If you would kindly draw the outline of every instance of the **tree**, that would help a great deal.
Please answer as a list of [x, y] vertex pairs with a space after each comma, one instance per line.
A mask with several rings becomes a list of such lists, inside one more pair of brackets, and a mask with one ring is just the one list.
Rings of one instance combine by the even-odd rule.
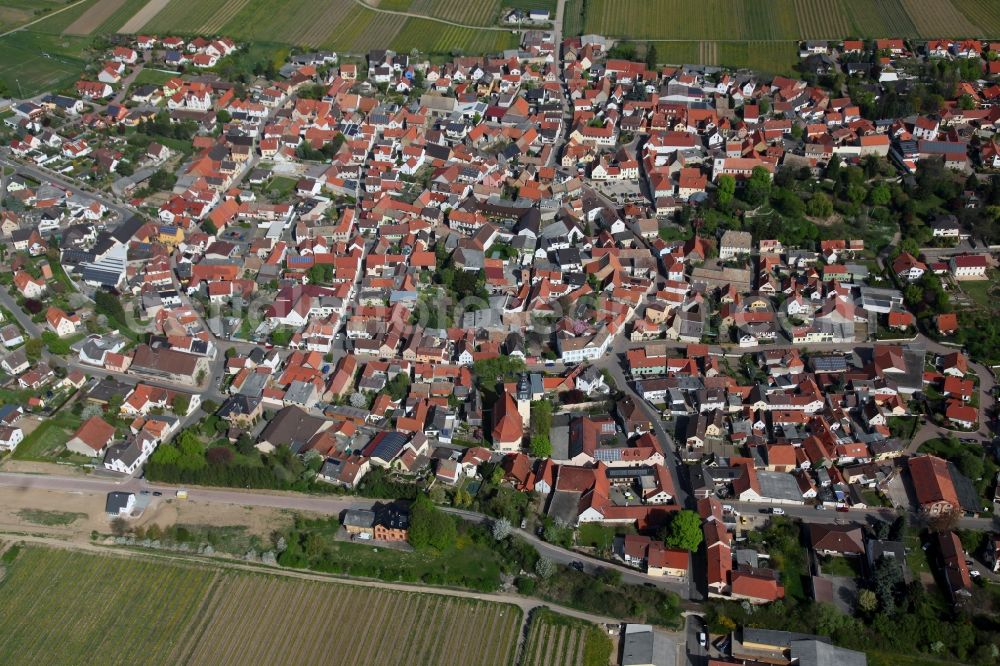
[[727, 174], [719, 177], [717, 185], [716, 198], [720, 206], [727, 209], [733, 202], [736, 186], [736, 179], [732, 176]]
[[255, 448], [253, 439], [246, 433], [241, 433], [238, 438], [236, 445], [237, 451], [242, 455], [246, 456], [250, 455], [254, 452]]
[[133, 175], [134, 171], [134, 166], [130, 161], [126, 160], [120, 160], [115, 167], [115, 172], [120, 175], [125, 177]]
[[836, 181], [839, 177], [841, 165], [841, 161], [838, 155], [834, 154], [828, 162], [825, 174], [826, 178]]
[[551, 430], [552, 420], [552, 404], [547, 400], [532, 401], [530, 406], [531, 422], [531, 430], [533, 434], [542, 435], [548, 437]]
[[111, 530], [113, 535], [117, 537], [122, 537], [126, 533], [128, 526], [126, 520], [120, 516], [116, 516], [111, 522]]
[[537, 458], [549, 458], [552, 454], [552, 446], [549, 437], [546, 435], [533, 435], [530, 439], [530, 444], [532, 455]]
[[94, 299], [95, 305], [95, 312], [99, 315], [105, 315], [109, 321], [114, 322], [119, 328], [128, 329], [126, 315], [120, 299], [105, 290], [100, 290], [95, 293]]
[[149, 179], [149, 187], [154, 190], [167, 190], [172, 189], [177, 180], [175, 175], [169, 172], [161, 170], [157, 170]]
[[27, 341], [24, 346], [25, 352], [31, 362], [36, 362], [41, 356], [43, 348], [43, 343], [41, 339], [33, 338]]
[[385, 390], [394, 401], [399, 401], [406, 397], [409, 391], [410, 379], [407, 372], [398, 372], [386, 385]]
[[426, 495], [419, 495], [414, 502], [411, 511], [411, 517], [408, 538], [409, 543], [416, 549], [434, 548], [441, 552], [453, 548], [457, 535], [457, 530], [453, 518], [436, 507]]
[[655, 70], [658, 64], [657, 59], [658, 55], [655, 43], [650, 42], [647, 48], [645, 62], [648, 70]]
[[46, 348], [51, 354], [58, 355], [66, 355], [70, 353], [70, 346], [68, 341], [61, 338], [55, 333], [51, 331], [44, 331], [40, 337]]
[[491, 527], [491, 533], [495, 541], [501, 541], [511, 534], [512, 526], [510, 521], [502, 517], [493, 521]]
[[698, 514], [690, 510], [683, 510], [674, 514], [669, 526], [664, 542], [668, 547], [688, 550], [693, 552], [698, 549], [703, 539], [703, 533], [701, 525], [701, 520]]
[[367, 399], [362, 392], [355, 391], [350, 398], [350, 405], [358, 409], [361, 409], [367, 406]]
[[770, 193], [771, 185], [771, 174], [766, 168], [759, 166], [753, 169], [750, 179], [747, 182], [745, 190], [745, 199], [753, 206], [758, 206], [766, 201]]
[[871, 189], [868, 195], [869, 203], [876, 206], [883, 206], [888, 204], [891, 200], [892, 196], [889, 188], [885, 183], [881, 183]]
[[871, 615], [878, 607], [878, 598], [874, 591], [867, 589], [863, 589], [859, 591], [858, 600], [858, 608], [865, 613]]
[[552, 560], [541, 556], [537, 561], [535, 567], [535, 571], [538, 576], [543, 579], [548, 579], [556, 572], [556, 566]]
[[954, 510], [952, 511], [946, 511], [933, 515], [926, 515], [927, 525], [930, 530], [936, 533], [941, 533], [953, 531], [958, 525], [959, 519], [961, 518], [960, 511]]
[[231, 115], [226, 109], [221, 109], [216, 112], [216, 121], [221, 124], [229, 123], [232, 119]]
[[807, 205], [807, 214], [812, 217], [823, 219], [829, 218], [833, 213], [833, 205], [831, 199], [825, 194], [821, 192], [817, 192], [810, 199]]
[[172, 404], [172, 409], [175, 414], [182, 416], [187, 414], [190, 408], [190, 396], [183, 393], [177, 393], [173, 399]]
[[224, 446], [223, 446], [209, 448], [206, 452], [205, 457], [207, 462], [212, 465], [224, 466], [232, 462], [234, 458], [234, 454], [232, 450]]

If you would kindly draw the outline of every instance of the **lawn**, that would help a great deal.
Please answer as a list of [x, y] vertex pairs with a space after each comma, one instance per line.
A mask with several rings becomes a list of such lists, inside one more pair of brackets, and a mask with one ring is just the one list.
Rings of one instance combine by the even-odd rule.
[[42, 33], [33, 28], [0, 38], [0, 81], [14, 94], [32, 96], [44, 91], [60, 90], [72, 84], [80, 75], [86, 65], [85, 52], [89, 40], [77, 37], [65, 37]]
[[828, 557], [822, 557], [820, 561], [822, 575], [831, 576], [853, 578], [859, 577], [862, 573], [861, 568], [861, 563], [859, 558], [851, 558], [839, 556], [832, 556]]
[[0, 4], [0, 32], [5, 32], [37, 19], [54, 10], [64, 6], [64, 2], [60, 0], [3, 0]]
[[45, 420], [20, 443], [12, 455], [14, 459], [51, 461], [55, 459], [84, 463], [90, 459], [66, 451], [65, 445], [82, 422], [81, 419], [68, 410], [62, 410], [56, 415]]
[[918, 580], [922, 573], [929, 573], [930, 569], [926, 553], [922, 548], [922, 544], [917, 530], [908, 530], [903, 539], [904, 545], [907, 550], [907, 563], [914, 578]]
[[177, 72], [158, 70], [146, 67], [137, 75], [133, 85], [144, 85], [148, 84], [160, 86], [169, 80], [178, 76]]
[[985, 311], [996, 311], [998, 308], [998, 293], [997, 289], [998, 281], [998, 275], [997, 271], [989, 271], [989, 280], [968, 280], [959, 282], [959, 287], [977, 309]]

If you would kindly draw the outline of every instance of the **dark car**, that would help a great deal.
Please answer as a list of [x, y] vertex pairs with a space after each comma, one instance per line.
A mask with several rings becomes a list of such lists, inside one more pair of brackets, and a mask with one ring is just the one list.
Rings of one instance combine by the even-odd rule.
[[837, 512], [849, 512], [849, 508], [845, 506], [838, 506], [836, 509]]
[[584, 564], [580, 561], [574, 561], [569, 565], [574, 569], [582, 572], [584, 569]]
[[153, 496], [158, 497], [162, 496], [162, 492], [158, 491], [154, 491], [153, 494]]

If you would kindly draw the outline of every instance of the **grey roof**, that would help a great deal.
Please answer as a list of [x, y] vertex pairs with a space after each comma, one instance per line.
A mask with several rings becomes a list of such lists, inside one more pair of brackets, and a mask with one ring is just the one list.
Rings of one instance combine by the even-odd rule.
[[115, 491], [108, 493], [106, 501], [106, 512], [110, 514], [119, 514], [121, 510], [127, 507], [129, 498], [133, 495], [132, 493]]
[[142, 454], [142, 448], [135, 439], [131, 437], [128, 441], [111, 446], [107, 451], [105, 458], [105, 462], [121, 461], [127, 467], [131, 467], [139, 458]]
[[346, 510], [344, 516], [342, 523], [345, 527], [352, 527], [369, 528], [373, 527], [375, 520], [375, 511], [362, 509], [360, 510]]
[[757, 474], [761, 490], [761, 495], [766, 498], [794, 501], [802, 502], [802, 492], [795, 478], [791, 474], [777, 472], [759, 471]]
[[791, 641], [791, 660], [801, 666], [867, 666], [867, 659], [864, 653], [842, 648], [814, 639]]
[[99, 402], [107, 402], [115, 395], [126, 395], [131, 391], [132, 386], [117, 381], [111, 378], [106, 377], [90, 390], [87, 396], [91, 400]]
[[742, 630], [742, 643], [752, 643], [761, 645], [778, 647], [784, 649], [788, 649], [792, 643], [796, 641], [814, 640], [829, 641], [824, 637], [819, 637], [802, 633], [758, 628], [744, 627]]
[[656, 666], [674, 666], [676, 662], [676, 647], [672, 639], [661, 633], [654, 631], [651, 625], [627, 624], [625, 630], [622, 649], [622, 666], [635, 666], [652, 664]]

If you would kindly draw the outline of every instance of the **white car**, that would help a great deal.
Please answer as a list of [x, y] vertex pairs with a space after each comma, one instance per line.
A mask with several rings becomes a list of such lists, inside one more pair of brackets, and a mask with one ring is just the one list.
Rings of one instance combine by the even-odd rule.
[[771, 514], [774, 515], [785, 515], [785, 513], [784, 509], [776, 507], [775, 507], [771, 509]]
[[698, 637], [699, 643], [703, 648], [708, 646], [707, 645], [707, 637], [706, 633], [704, 631], [700, 632]]
[[979, 577], [981, 574], [981, 572], [975, 569], [973, 569], [969, 571], [970, 576], [973, 577]]

